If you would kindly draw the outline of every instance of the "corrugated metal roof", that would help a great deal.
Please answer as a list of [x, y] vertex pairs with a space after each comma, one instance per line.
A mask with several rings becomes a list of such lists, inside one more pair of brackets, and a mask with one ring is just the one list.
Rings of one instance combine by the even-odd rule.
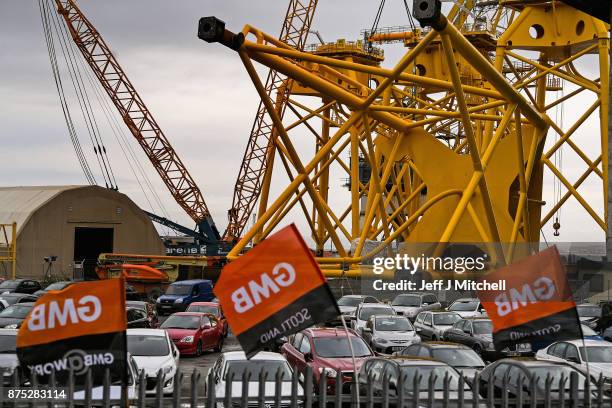
[[0, 187], [0, 224], [9, 224], [17, 221], [18, 232], [23, 227], [34, 212], [56, 196], [65, 191], [85, 187], [77, 185], [70, 185], [66, 186], [29, 186], [7, 187]]

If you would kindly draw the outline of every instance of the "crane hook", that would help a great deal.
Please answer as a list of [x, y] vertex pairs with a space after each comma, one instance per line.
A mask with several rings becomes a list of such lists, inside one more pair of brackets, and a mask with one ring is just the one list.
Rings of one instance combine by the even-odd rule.
[[555, 236], [560, 236], [559, 230], [561, 227], [558, 217], [555, 220], [554, 224], [553, 222], [553, 229], [555, 230], [553, 234]]

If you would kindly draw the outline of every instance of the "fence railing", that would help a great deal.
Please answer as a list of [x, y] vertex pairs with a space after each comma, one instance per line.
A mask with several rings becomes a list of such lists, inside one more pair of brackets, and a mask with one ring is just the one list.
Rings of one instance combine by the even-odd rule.
[[[447, 374], [441, 378], [433, 373], [425, 375], [412, 371], [396, 376], [392, 374], [352, 380], [352, 374], [347, 382], [347, 372], [339, 372], [330, 377], [325, 370], [316, 379], [309, 366], [303, 374], [294, 373], [286, 377], [281, 370], [269, 378], [263, 370], [258, 376], [248, 372], [237, 375], [228, 372], [223, 380], [196, 370], [190, 373], [176, 372], [172, 393], [164, 394], [163, 384], [168, 380], [160, 370], [155, 377], [147, 377], [143, 370], [136, 381], [123, 388], [111, 383], [108, 370], [101, 385], [93, 385], [91, 371], [76, 380], [71, 374], [67, 384], [56, 384], [52, 378], [44, 385], [35, 377], [24, 381], [16, 371], [8, 381], [0, 382], [0, 407], [109, 407], [113, 406], [158, 407], [298, 407], [302, 408], [321, 407], [438, 407], [442, 408], [517, 407], [586, 407], [612, 407], [612, 384], [600, 376], [597, 380], [581, 382], [576, 372], [561, 378], [519, 376], [515, 378], [507, 374], [502, 377], [485, 378], [478, 374], [472, 377], [452, 377]], [[14, 399], [16, 389], [61, 390], [63, 397]]]

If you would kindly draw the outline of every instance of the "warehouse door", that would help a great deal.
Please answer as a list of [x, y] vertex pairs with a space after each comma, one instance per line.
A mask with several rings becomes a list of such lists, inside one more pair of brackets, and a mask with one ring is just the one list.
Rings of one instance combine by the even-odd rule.
[[114, 232], [113, 228], [101, 228], [75, 227], [74, 258], [75, 265], [82, 264], [82, 277], [85, 279], [97, 279], [95, 272], [95, 268], [98, 256], [102, 253], [113, 253], [113, 244]]

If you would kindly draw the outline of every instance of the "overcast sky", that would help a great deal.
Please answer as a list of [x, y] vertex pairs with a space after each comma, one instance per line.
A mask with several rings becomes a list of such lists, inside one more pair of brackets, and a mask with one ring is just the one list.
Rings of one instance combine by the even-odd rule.
[[[104, 38], [204, 193], [208, 205], [220, 229], [226, 228], [226, 210], [230, 207], [236, 176], [258, 103], [256, 93], [237, 55], [221, 46], [202, 42], [196, 36], [198, 17], [214, 15], [226, 21], [228, 28], [238, 32], [246, 22], [277, 36], [287, 7], [287, 0], [103, 0], [79, 0], [79, 5]], [[1, 0], [0, 5], [0, 185], [50, 185], [86, 183], [69, 138], [52, 78], [49, 60], [44, 41], [37, 0]], [[312, 26], [329, 42], [339, 38], [358, 39], [361, 30], [372, 25], [379, 2], [370, 0], [321, 0]], [[146, 199], [134, 177], [110, 128], [102, 125], [104, 140], [120, 189], [145, 209], [150, 209]], [[574, 200], [563, 212], [561, 241], [601, 241], [604, 236]], [[172, 219], [189, 226], [193, 224], [173, 200], [134, 141], [130, 141]], [[402, 0], [388, 1], [380, 22], [381, 26], [404, 25], [408, 23]], [[595, 202], [594, 208], [601, 210], [601, 190], [596, 180], [585, 184], [587, 198]], [[568, 152], [563, 166], [573, 182], [586, 167], [573, 160]], [[81, 131], [81, 142], [97, 177], [101, 180], [87, 134]], [[388, 66], [404, 51], [398, 44], [386, 48]], [[547, 176], [544, 198], [551, 207], [553, 184]], [[596, 129], [592, 123], [581, 137], [593, 137], [593, 145], [597, 146]], [[349, 195], [340, 185], [342, 180], [332, 180], [337, 195]], [[566, 122], [581, 112], [574, 108], [566, 110]], [[546, 227], [546, 237], [552, 240], [552, 228]], [[73, 115], [78, 116], [78, 107], [73, 105]]]

